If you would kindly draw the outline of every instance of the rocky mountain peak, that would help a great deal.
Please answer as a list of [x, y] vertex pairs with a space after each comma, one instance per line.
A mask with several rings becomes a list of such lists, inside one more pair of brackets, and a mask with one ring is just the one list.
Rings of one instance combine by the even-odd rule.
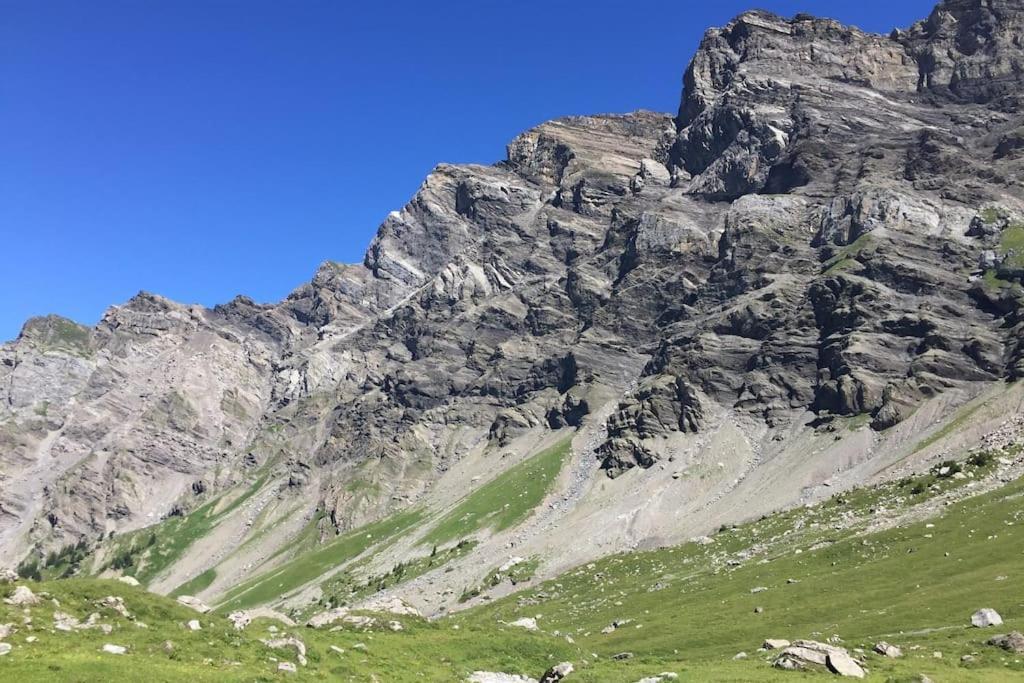
[[1001, 102], [1004, 108], [1018, 106], [1020, 102], [1020, 86], [1024, 77], [1024, 43], [1021, 38], [1024, 27], [1024, 3], [1020, 0], [945, 0], [938, 4], [928, 18], [916, 23], [905, 33], [898, 32], [894, 35], [915, 59], [919, 68], [918, 87], [959, 101], [980, 102]]
[[44, 347], [83, 351], [89, 350], [91, 329], [62, 316], [49, 315], [31, 318], [25, 322], [18, 336], [18, 342]]

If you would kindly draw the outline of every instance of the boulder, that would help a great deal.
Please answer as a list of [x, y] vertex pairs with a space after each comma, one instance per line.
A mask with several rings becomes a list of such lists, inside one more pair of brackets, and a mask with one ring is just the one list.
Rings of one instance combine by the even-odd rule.
[[0, 656], [6, 655], [10, 653], [13, 649], [11, 644], [3, 642], [0, 642]]
[[277, 667], [278, 671], [289, 673], [297, 673], [297, 668], [295, 664], [290, 662], [279, 662]]
[[822, 669], [833, 670], [829, 662], [831, 656], [837, 668], [853, 671], [844, 658], [852, 660], [845, 648], [815, 641], [807, 640], [798, 640], [783, 649], [773, 663], [776, 668], [788, 670]]
[[890, 658], [897, 658], [902, 656], [902, 652], [900, 648], [883, 641], [882, 641], [874, 645], [873, 651], [877, 653]]
[[766, 639], [761, 646], [766, 650], [773, 650], [786, 648], [790, 645], [790, 641], [783, 639]]
[[177, 598], [178, 602], [198, 612], [203, 613], [209, 612], [211, 608], [194, 596], [182, 595]]
[[850, 656], [844, 652], [832, 652], [827, 655], [826, 662], [827, 668], [833, 673], [845, 677], [864, 678], [865, 672], [861, 666]]
[[300, 665], [305, 666], [307, 662], [306, 655], [306, 647], [303, 641], [293, 636], [288, 636], [279, 638], [260, 641], [268, 647], [275, 649], [292, 649], [296, 652], [297, 659]]
[[1019, 654], [1024, 653], [1024, 634], [1018, 631], [1014, 631], [1008, 634], [995, 636], [987, 641], [989, 645], [999, 647], [1007, 651]]
[[194, 631], [198, 631], [202, 629], [201, 625], [199, 620], [194, 619], [187, 622], [187, 626], [189, 630]]
[[129, 612], [122, 598], [118, 596], [107, 596], [104, 598], [94, 603], [97, 607], [110, 609], [125, 618], [130, 620], [134, 618], [132, 616]]
[[565, 678], [572, 673], [574, 668], [572, 662], [561, 662], [547, 670], [540, 678], [540, 683], [557, 683]]
[[988, 608], [982, 608], [975, 612], [970, 619], [973, 626], [981, 628], [1001, 625], [1003, 622], [1001, 617], [994, 609]]
[[138, 580], [131, 576], [124, 575], [117, 578], [117, 580], [127, 585], [135, 587], [141, 586]]
[[229, 614], [227, 618], [231, 621], [236, 630], [242, 630], [251, 623], [251, 616], [245, 611], [236, 611]]
[[102, 651], [106, 653], [118, 655], [122, 655], [127, 652], [127, 648], [123, 646], [108, 643], [103, 645]]
[[53, 615], [54, 629], [58, 631], [67, 632], [71, 632], [82, 627], [82, 626], [78, 619], [72, 615], [61, 611], [55, 611]]
[[41, 600], [33, 591], [26, 586], [22, 585], [15, 588], [11, 595], [3, 601], [12, 606], [29, 606], [39, 604]]
[[0, 585], [14, 583], [20, 578], [17, 572], [7, 567], [0, 568]]
[[535, 618], [529, 617], [523, 617], [512, 622], [508, 625], [516, 626], [527, 630], [534, 631], [538, 630], [538, 626]]

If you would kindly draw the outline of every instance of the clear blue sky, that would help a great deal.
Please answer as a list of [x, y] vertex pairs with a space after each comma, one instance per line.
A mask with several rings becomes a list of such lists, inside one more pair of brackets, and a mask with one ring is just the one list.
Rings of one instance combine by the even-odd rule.
[[0, 0], [0, 340], [14, 337], [27, 317], [55, 312], [92, 325], [105, 309], [144, 289], [181, 301], [212, 305], [242, 293], [261, 301], [275, 301], [306, 280], [322, 260], [358, 261], [386, 212], [403, 205], [436, 162], [493, 162], [502, 158], [507, 140], [532, 125], [562, 115], [646, 109], [676, 111], [682, 73], [703, 31], [755, 5], [787, 15], [808, 10], [882, 33], [926, 15], [934, 3], [920, 0], [803, 1], [737, 0], [655, 2], [594, 0], [414, 2], [147, 0]]

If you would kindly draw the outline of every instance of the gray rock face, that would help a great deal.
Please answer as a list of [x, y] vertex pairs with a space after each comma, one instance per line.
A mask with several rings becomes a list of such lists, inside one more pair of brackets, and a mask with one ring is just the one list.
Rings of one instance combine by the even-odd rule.
[[[700, 435], [725, 418], [758, 425], [767, 440], [784, 440], [813, 415], [818, 426], [841, 416], [865, 415], [878, 431], [900, 424], [926, 399], [1024, 375], [1024, 271], [1002, 243], [1024, 213], [1018, 176], [1024, 168], [1019, 102], [1024, 2], [947, 0], [922, 22], [890, 36], [870, 35], [830, 20], [750, 12], [707, 34], [686, 72], [679, 112], [576, 117], [546, 123], [515, 138], [499, 165], [437, 166], [406, 206], [387, 215], [360, 265], [326, 264], [279, 304], [258, 304], [243, 296], [208, 310], [143, 293], [109, 311], [93, 330], [56, 317], [30, 320], [17, 340], [0, 346], [0, 554], [7, 558], [140, 528], [191, 511], [227, 492], [240, 498], [235, 527], [191, 559], [202, 567], [161, 579], [168, 590], [235, 551], [260, 515], [279, 515], [293, 534], [315, 517], [320, 539], [411, 505], [472, 450], [498, 454], [523, 434], [573, 428], [608, 415], [592, 464], [613, 476], [669, 458], [668, 442], [681, 435]], [[257, 565], [290, 537], [270, 537]]]

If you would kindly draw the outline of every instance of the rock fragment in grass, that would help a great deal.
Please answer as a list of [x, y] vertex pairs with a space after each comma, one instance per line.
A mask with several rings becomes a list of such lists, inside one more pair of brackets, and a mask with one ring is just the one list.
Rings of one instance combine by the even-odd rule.
[[22, 585], [16, 588], [9, 597], [4, 599], [5, 603], [15, 606], [29, 606], [39, 604], [40, 598], [33, 593], [33, 591], [26, 586]]
[[210, 607], [194, 596], [182, 595], [177, 597], [177, 601], [181, 604], [187, 606], [201, 613], [205, 613], [210, 611]]
[[574, 668], [572, 662], [561, 662], [547, 670], [541, 677], [539, 683], [557, 683], [561, 681], [573, 672]]
[[847, 677], [864, 678], [865, 674], [863, 669], [850, 655], [845, 652], [832, 652], [827, 655], [826, 662], [827, 668], [832, 672], [840, 676]]
[[790, 646], [790, 641], [783, 639], [773, 639], [769, 638], [763, 642], [762, 647], [766, 650], [783, 649]]
[[1014, 631], [1008, 634], [995, 636], [987, 641], [989, 645], [999, 647], [1007, 651], [1019, 654], [1024, 653], [1024, 634], [1018, 631]]
[[1000, 625], [1004, 622], [1001, 617], [994, 609], [988, 608], [982, 608], [975, 612], [970, 619], [973, 626], [981, 628]]
[[539, 629], [535, 618], [529, 617], [524, 617], [509, 623], [510, 625], [526, 629], [526, 630], [535, 631]]

